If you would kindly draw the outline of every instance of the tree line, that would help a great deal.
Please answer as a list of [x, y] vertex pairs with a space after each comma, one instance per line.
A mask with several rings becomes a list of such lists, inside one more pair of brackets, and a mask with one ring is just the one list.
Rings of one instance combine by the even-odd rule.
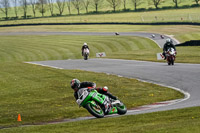
[[[10, 12], [10, 9], [13, 7], [16, 18], [18, 18], [18, 13], [20, 9], [23, 10], [23, 17], [26, 18], [27, 18], [27, 12], [29, 7], [31, 11], [32, 10], [34, 17], [36, 17], [37, 10], [43, 17], [46, 11], [50, 11], [51, 15], [51, 16], [55, 16], [54, 11], [55, 8], [57, 8], [59, 12], [60, 13], [55, 15], [63, 15], [64, 9], [67, 9], [69, 13], [70, 16], [71, 12], [71, 8], [74, 7], [77, 11], [78, 16], [80, 13], [80, 9], [84, 8], [87, 14], [90, 6], [90, 8], [92, 8], [97, 13], [99, 9], [105, 1], [107, 2], [109, 7], [112, 8], [113, 12], [115, 12], [118, 7], [123, 6], [123, 10], [124, 10], [128, 9], [126, 8], [128, 0], [0, 0], [0, 10], [4, 15], [5, 13], [5, 18], [8, 18], [8, 12]], [[130, 0], [135, 11], [138, 7], [139, 6], [145, 1], [148, 1], [149, 6], [150, 5], [154, 5], [155, 7], [155, 9], [159, 9], [159, 5], [165, 0]], [[179, 4], [183, 1], [179, 0], [171, 0], [174, 4], [174, 7], [177, 8], [179, 7]], [[194, 2], [198, 5], [200, 0], [191, 0], [189, 1]]]

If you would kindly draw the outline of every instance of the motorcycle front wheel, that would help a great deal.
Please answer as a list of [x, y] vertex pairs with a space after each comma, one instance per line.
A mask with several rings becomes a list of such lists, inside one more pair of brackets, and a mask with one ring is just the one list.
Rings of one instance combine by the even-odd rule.
[[100, 106], [97, 104], [93, 105], [95, 104], [90, 103], [86, 104], [85, 108], [89, 111], [87, 112], [89, 112], [94, 116], [98, 118], [103, 118], [104, 117], [104, 113]]
[[118, 111], [117, 113], [120, 115], [122, 115], [126, 113], [127, 111], [127, 109], [125, 105], [121, 102], [121, 103], [116, 105], [116, 107]]
[[87, 60], [88, 59], [88, 55], [84, 55], [84, 60]]

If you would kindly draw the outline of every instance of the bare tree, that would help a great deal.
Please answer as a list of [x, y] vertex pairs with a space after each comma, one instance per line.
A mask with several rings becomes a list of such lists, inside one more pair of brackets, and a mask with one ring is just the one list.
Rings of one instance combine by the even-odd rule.
[[121, 0], [107, 0], [110, 6], [111, 7], [112, 7], [114, 12], [117, 10], [115, 9], [121, 5]]
[[24, 16], [22, 17], [27, 18], [27, 14], [28, 4], [27, 0], [20, 0], [20, 3], [22, 8], [24, 12]]
[[123, 4], [124, 10], [126, 10], [126, 0], [122, 0]]
[[149, 3], [153, 2], [153, 4], [156, 8], [157, 9], [158, 9], [158, 5], [163, 1], [161, 0], [150, 0]]
[[7, 20], [8, 17], [8, 11], [10, 7], [10, 5], [9, 0], [0, 0], [0, 9], [4, 14], [5, 12], [6, 18]]
[[71, 0], [68, 0], [67, 3], [67, 7], [70, 15], [71, 13]]
[[142, 4], [142, 0], [132, 0], [132, 1], [134, 5], [134, 9], [137, 10], [137, 7]]
[[178, 4], [182, 3], [181, 2], [181, 0], [172, 0], [173, 2], [174, 4], [175, 2], [175, 7], [178, 8]]
[[46, 11], [47, 0], [38, 0], [37, 5], [36, 3], [36, 7], [42, 15], [43, 17], [44, 15], [44, 14]]
[[81, 4], [81, 0], [72, 0], [72, 3], [77, 10], [79, 16], [80, 12]]
[[102, 5], [103, 1], [104, 0], [93, 0], [93, 1], [92, 5], [95, 7], [96, 14], [98, 12], [98, 8]]
[[64, 10], [65, 6], [65, 4], [66, 0], [56, 0], [58, 11], [59, 9], [59, 13], [61, 16]]
[[86, 12], [87, 14], [88, 12], [88, 7], [90, 3], [90, 0], [84, 0], [82, 1], [84, 8], [85, 6]]
[[37, 0], [30, 0], [30, 2], [34, 16], [35, 18], [36, 16], [36, 6]]
[[14, 4], [14, 10], [16, 18], [18, 17], [18, 0], [12, 0], [12, 1]]
[[53, 16], [54, 4], [54, 0], [47, 0], [50, 12], [51, 12], [51, 16]]
[[200, 0], [194, 0], [198, 6]]

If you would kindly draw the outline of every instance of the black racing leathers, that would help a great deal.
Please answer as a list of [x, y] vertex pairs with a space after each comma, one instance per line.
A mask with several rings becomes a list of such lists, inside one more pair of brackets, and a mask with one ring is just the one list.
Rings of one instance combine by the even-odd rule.
[[168, 49], [172, 47], [172, 49], [173, 47], [176, 52], [176, 50], [175, 45], [172, 43], [165, 43], [163, 48], [163, 52], [168, 50]]
[[[92, 82], [82, 82], [81, 81], [80, 86], [78, 89], [90, 87], [94, 88], [100, 93], [106, 95], [111, 98], [115, 100], [117, 100], [117, 97], [113, 96], [109, 91], [108, 93], [108, 90], [104, 88], [95, 88], [96, 86], [96, 84]], [[75, 93], [74, 91], [74, 96], [77, 101], [78, 98], [78, 94], [76, 93], [79, 91], [76, 91]]]
[[[93, 87], [97, 86], [96, 85], [95, 83], [91, 82], [81, 82], [79, 87], [78, 90], [82, 88]], [[75, 93], [74, 91], [74, 96], [77, 101], [78, 98], [78, 94], [76, 93], [79, 91], [76, 91]]]
[[86, 45], [83, 45], [81, 51], [82, 49], [82, 57], [83, 55], [83, 50], [87, 48], [89, 49], [90, 48]]
[[88, 49], [90, 48], [86, 45], [83, 45], [82, 48], [82, 52], [85, 48], [89, 48]]
[[168, 42], [164, 44], [163, 49], [163, 54], [166, 60], [166, 56], [165, 51], [166, 51], [170, 48], [174, 48], [175, 52], [176, 50], [175, 45], [172, 43]]

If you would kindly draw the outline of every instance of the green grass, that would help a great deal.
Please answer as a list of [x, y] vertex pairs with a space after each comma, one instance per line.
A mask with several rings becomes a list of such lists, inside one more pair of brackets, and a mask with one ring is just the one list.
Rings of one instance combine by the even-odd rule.
[[[150, 40], [143, 38], [120, 36], [121, 37], [113, 36], [55, 36], [29, 36], [0, 36], [1, 41], [0, 44], [0, 92], [1, 102], [0, 115], [0, 127], [25, 124], [29, 124], [73, 118], [90, 115], [85, 109], [79, 109], [75, 102], [73, 95], [73, 92], [69, 85], [70, 79], [77, 78], [83, 81], [92, 81], [97, 83], [97, 86], [102, 86], [107, 85], [112, 93], [117, 96], [130, 108], [161, 101], [169, 100], [183, 97], [183, 94], [167, 88], [147, 83], [143, 83], [133, 79], [121, 78], [116, 76], [103, 74], [73, 70], [61, 70], [28, 64], [23, 63], [21, 62], [28, 61], [50, 60], [67, 59], [73, 59], [82, 58], [80, 54], [80, 48], [85, 40], [90, 46], [91, 50], [91, 56], [94, 57], [95, 53], [101, 51], [106, 51], [110, 57], [113, 53], [124, 52], [122, 53], [129, 52], [136, 50], [154, 49], [158, 47], [157, 45]], [[22, 124], [16, 121], [18, 112], [22, 115]], [[141, 39], [140, 43], [136, 40]]]
[[[98, 10], [100, 13], [111, 12], [114, 10], [109, 6], [107, 1], [105, 0], [101, 3], [100, 4], [100, 8], [99, 6]], [[155, 7], [152, 3], [150, 4], [149, 5], [148, 0], [143, 0], [141, 4], [137, 7], [139, 9], [143, 8], [148, 10], [149, 8], [154, 9], [155, 9]], [[174, 7], [174, 3], [171, 1], [164, 1], [158, 6], [161, 10], [161, 8], [166, 7]], [[194, 1], [182, 0], [181, 0], [181, 4], [180, 2], [179, 7], [186, 6], [190, 6], [195, 3]], [[126, 9], [134, 11], [134, 5], [132, 1], [131, 0], [127, 0], [126, 3]], [[8, 16], [11, 17], [15, 17], [15, 15], [14, 8], [11, 8], [8, 12]], [[31, 6], [29, 6], [27, 10], [27, 15], [32, 15], [32, 17], [34, 16], [32, 10]], [[71, 13], [72, 15], [77, 14], [77, 11], [71, 3]], [[90, 13], [95, 11], [95, 7], [90, 3], [89, 7], [88, 9]], [[44, 16], [51, 16], [51, 14], [47, 5], [46, 9], [46, 13], [45, 11]], [[86, 12], [85, 8], [82, 6], [81, 5], [80, 12], [81, 14], [85, 14]], [[18, 16], [20, 17], [24, 15], [23, 11], [24, 10], [20, 9], [18, 11]], [[66, 5], [63, 14], [64, 15], [68, 15], [69, 13]], [[116, 9], [118, 12], [123, 10], [124, 8], [122, 3], [121, 6]], [[36, 10], [36, 17], [41, 17], [42, 15], [43, 14], [39, 13], [39, 10]], [[59, 14], [58, 8], [54, 7], [54, 14]], [[0, 17], [5, 17], [5, 14], [1, 12]], [[55, 5], [56, 7], [56, 4]]]
[[161, 25], [163, 26], [157, 25], [152, 26], [148, 25], [59, 25], [55, 26], [29, 26], [9, 27], [2, 27], [0, 28], [0, 32], [4, 33], [5, 32], [52, 32], [50, 31], [59, 32], [70, 32], [68, 31], [75, 32], [96, 32], [98, 28], [98, 32], [113, 32], [114, 35], [114, 32], [147, 32], [163, 34], [170, 35], [174, 35], [175, 38], [181, 42], [183, 42], [191, 40], [199, 40], [200, 36], [200, 30], [199, 26], [187, 25]]
[[[15, 61], [23, 61], [50, 60], [69, 59], [73, 59], [82, 58], [80, 49], [84, 42], [87, 42], [91, 49], [91, 58], [94, 58], [98, 52], [107, 52], [108, 57], [115, 53], [121, 53], [130, 52], [134, 50], [141, 50], [158, 48], [158, 46], [152, 41], [144, 38], [120, 36], [121, 37], [115, 36], [68, 36], [60, 35], [62, 36], [57, 35], [43, 36], [27, 36], [29, 35], [23, 37], [19, 36], [0, 36], [1, 41], [0, 44], [0, 57], [1, 55], [0, 62]], [[136, 40], [140, 39], [140, 41]]]
[[[123, 53], [114, 53], [108, 57], [111, 58], [126, 59], [130, 60], [134, 59], [135, 60], [139, 60], [154, 61], [154, 62], [158, 61], [155, 56], [156, 54], [162, 52], [159, 48], [156, 49], [148, 50], [136, 51], [129, 52]], [[177, 53], [178, 53], [176, 57], [176, 63], [195, 63], [199, 64], [200, 62], [199, 60], [200, 56], [200, 46], [190, 46], [186, 47], [177, 47]], [[159, 62], [166, 62], [162, 60], [160, 61], [159, 59]]]
[[199, 8], [192, 8], [190, 9], [183, 9], [175, 10], [177, 9], [165, 10], [152, 11], [144, 12], [127, 12], [121, 13], [101, 14], [97, 14], [75, 15], [71, 16], [51, 17], [43, 18], [29, 19], [15, 20], [5, 21], [1, 21], [0, 25], [7, 24], [21, 24], [30, 23], [28, 24], [37, 23], [85, 23], [90, 22], [94, 23], [105, 22], [136, 22], [140, 23], [147, 22], [145, 23], [158, 22], [200, 22], [200, 17], [198, 13], [200, 10]]
[[[87, 42], [91, 49], [91, 53], [90, 58], [95, 58], [97, 53], [102, 52], [106, 52], [107, 58], [123, 59], [136, 60], [157, 61], [156, 54], [162, 51], [154, 42], [148, 39], [139, 37], [127, 36], [81, 36], [49, 35], [44, 35], [30, 36], [26, 35], [25, 37], [17, 36], [0, 36], [1, 41], [0, 44], [0, 62], [24, 61], [32, 61], [51, 60], [74, 59], [78, 59], [82, 58], [80, 49], [83, 44], [83, 42]], [[200, 47], [178, 47], [177, 49], [178, 53], [176, 62], [187, 63], [200, 63], [199, 59], [200, 55], [199, 51]], [[160, 62], [165, 62], [164, 60]], [[198, 37], [200, 34], [197, 34]]]
[[38, 126], [22, 127], [7, 129], [0, 130], [1, 133], [14, 133], [18, 132], [23, 133], [34, 133], [38, 132], [43, 133], [49, 132], [47, 133], [61, 133], [65, 132], [76, 133], [77, 131], [81, 133], [91, 132], [98, 133], [104, 132], [105, 133], [122, 133], [120, 132], [127, 133], [133, 132], [142, 133], [161, 133], [165, 132], [174, 133], [199, 133], [200, 131], [200, 107], [192, 107], [194, 108], [190, 108], [175, 110], [160, 112], [151, 113], [147, 114], [133, 115], [112, 118], [108, 118], [88, 120], [81, 121], [75, 122], [70, 122], [61, 124], [45, 125]]

